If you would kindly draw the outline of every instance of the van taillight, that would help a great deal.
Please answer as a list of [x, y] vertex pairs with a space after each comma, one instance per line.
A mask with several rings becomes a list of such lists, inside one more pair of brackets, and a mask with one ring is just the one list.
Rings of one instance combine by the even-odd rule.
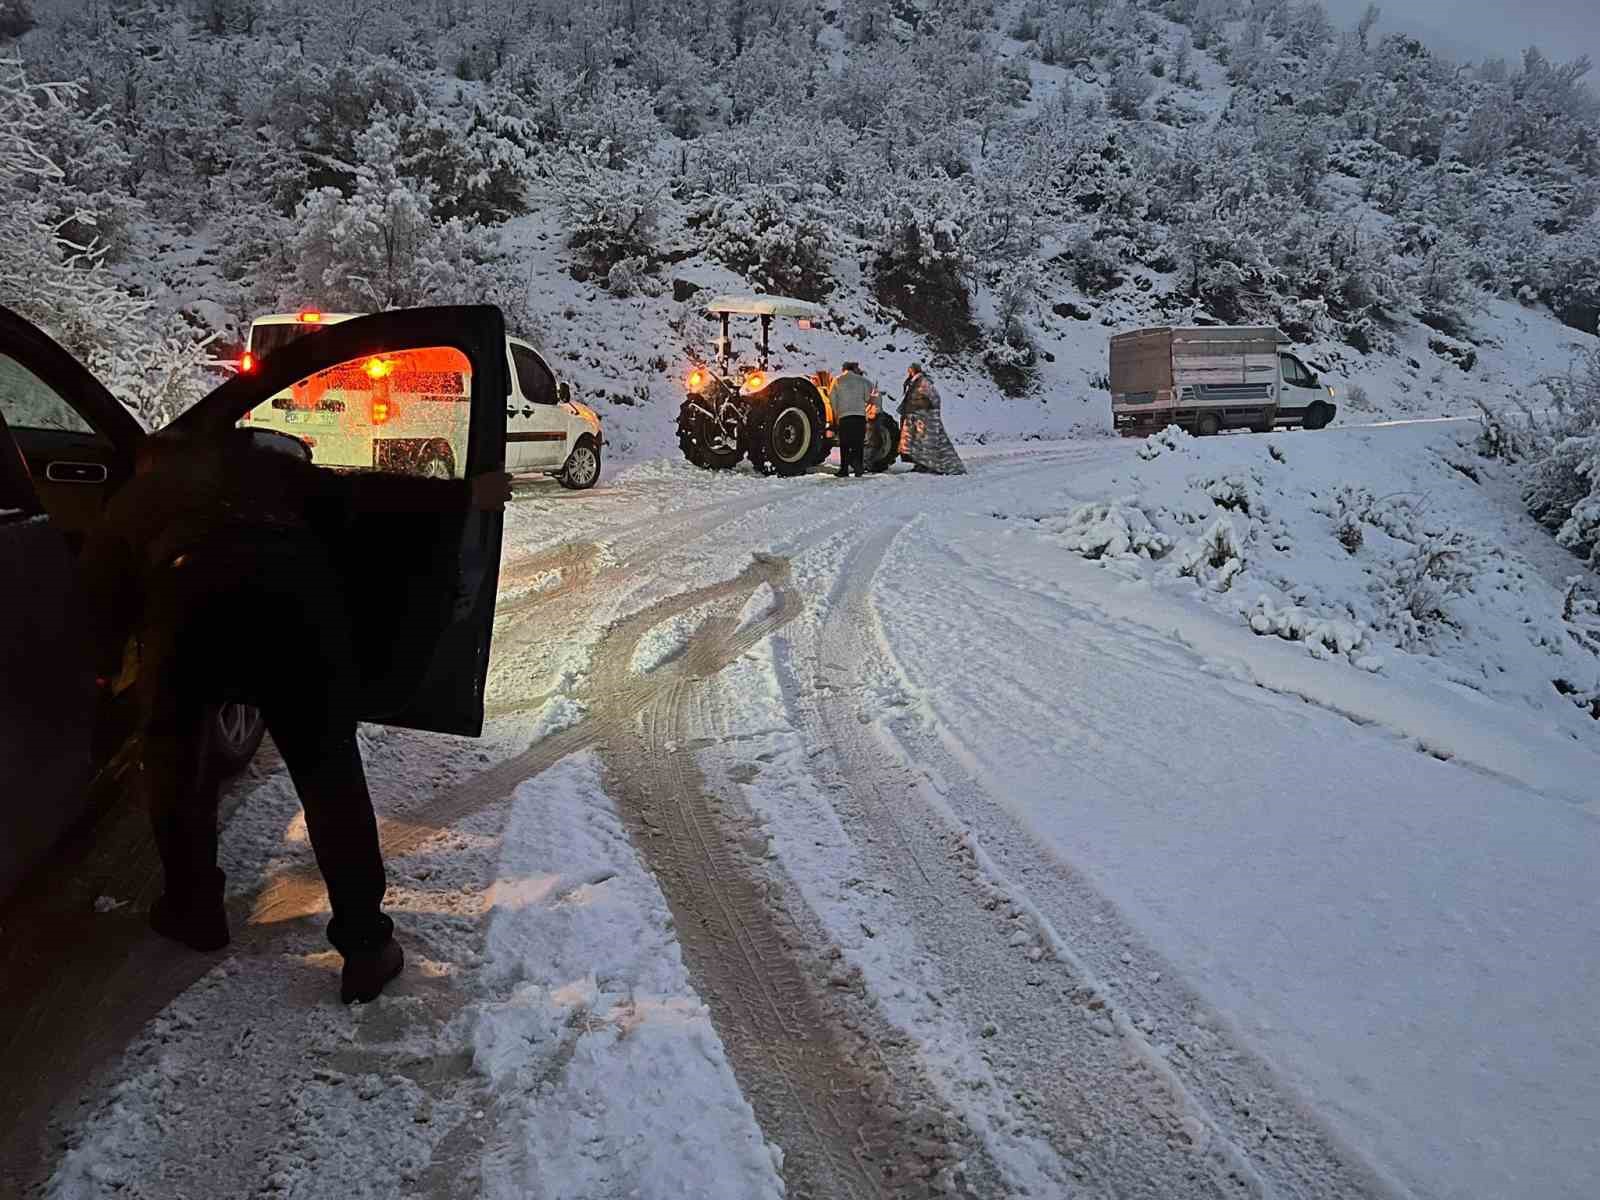
[[245, 351], [242, 356], [239, 363], [239, 371], [242, 373], [250, 373], [254, 371], [256, 366], [255, 356], [249, 351]]
[[371, 420], [373, 424], [383, 424], [390, 418], [390, 407], [387, 400], [375, 399], [371, 403]]

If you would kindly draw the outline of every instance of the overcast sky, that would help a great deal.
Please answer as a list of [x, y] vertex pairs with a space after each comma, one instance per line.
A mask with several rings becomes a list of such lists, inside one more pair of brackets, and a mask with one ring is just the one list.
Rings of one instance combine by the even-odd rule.
[[[1437, 48], [1464, 60], [1498, 56], [1513, 60], [1527, 45], [1536, 45], [1551, 59], [1564, 62], [1586, 53], [1600, 65], [1600, 4], [1592, 0], [1377, 0], [1383, 15], [1379, 25], [1380, 30], [1411, 32]], [[1337, 25], [1349, 27], [1365, 8], [1368, 0], [1324, 0]], [[1591, 84], [1600, 85], [1600, 66], [1589, 77]]]

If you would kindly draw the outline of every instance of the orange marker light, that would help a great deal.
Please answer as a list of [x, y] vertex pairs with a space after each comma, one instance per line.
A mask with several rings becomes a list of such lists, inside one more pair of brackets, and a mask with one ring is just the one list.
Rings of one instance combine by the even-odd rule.
[[693, 370], [688, 377], [688, 389], [692, 392], [696, 392], [700, 391], [704, 383], [704, 374], [699, 370]]
[[298, 318], [301, 322], [308, 323], [320, 323], [322, 320], [322, 313], [315, 310], [304, 310], [298, 314]]
[[371, 379], [381, 379], [389, 375], [393, 368], [393, 364], [378, 358], [372, 358], [365, 364], [365, 372]]
[[374, 399], [371, 404], [371, 422], [376, 425], [385, 423], [390, 417], [390, 404], [385, 400]]

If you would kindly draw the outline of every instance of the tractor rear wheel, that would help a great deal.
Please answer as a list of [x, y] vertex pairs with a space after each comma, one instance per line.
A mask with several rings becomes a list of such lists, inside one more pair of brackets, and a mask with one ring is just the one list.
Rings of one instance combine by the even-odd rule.
[[881, 411], [867, 427], [863, 458], [867, 470], [873, 473], [883, 473], [898, 459], [899, 452], [900, 428], [894, 419]]
[[817, 448], [826, 440], [822, 406], [814, 393], [802, 386], [774, 387], [766, 395], [753, 397], [746, 435], [749, 456], [753, 465], [763, 473], [789, 477], [803, 474], [814, 465]]
[[736, 441], [731, 444], [693, 396], [683, 402], [677, 419], [677, 432], [680, 449], [688, 461], [701, 469], [720, 470], [732, 469], [744, 454]]

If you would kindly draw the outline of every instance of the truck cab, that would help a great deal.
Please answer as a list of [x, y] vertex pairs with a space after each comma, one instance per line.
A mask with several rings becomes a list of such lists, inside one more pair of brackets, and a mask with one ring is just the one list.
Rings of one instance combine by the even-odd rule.
[[[248, 412], [240, 423], [287, 433], [305, 443], [318, 465], [349, 469], [391, 469], [451, 479], [464, 455], [468, 407], [466, 383], [443, 362], [434, 363], [420, 351], [374, 359], [360, 367], [300, 382]], [[524, 339], [508, 335], [505, 350], [509, 384], [506, 399], [506, 469], [514, 474], [546, 474], [573, 488], [591, 488], [598, 480], [603, 439], [599, 414], [572, 399], [569, 386], [559, 379], [539, 351]], [[334, 327], [360, 314], [303, 311], [259, 316], [253, 321], [239, 371], [250, 374], [274, 353], [318, 330]]]

